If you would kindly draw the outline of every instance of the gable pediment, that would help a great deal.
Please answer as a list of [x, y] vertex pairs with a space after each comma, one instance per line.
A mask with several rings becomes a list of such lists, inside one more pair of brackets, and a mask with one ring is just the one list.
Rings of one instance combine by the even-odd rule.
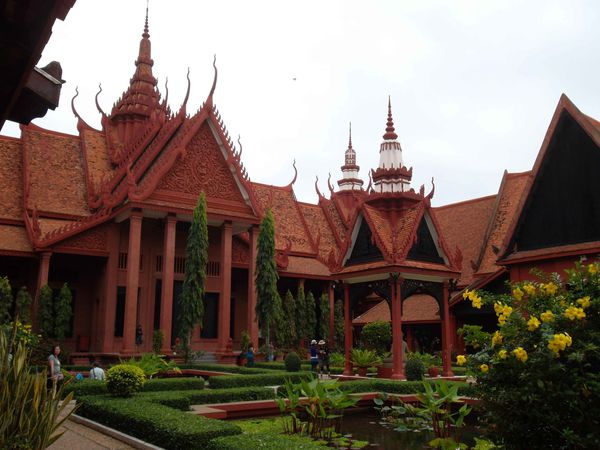
[[414, 242], [408, 252], [406, 258], [410, 260], [430, 262], [440, 264], [444, 264], [445, 260], [441, 249], [437, 243], [437, 234], [427, 214], [424, 214], [416, 231]]
[[382, 261], [384, 257], [382, 252], [377, 245], [373, 237], [373, 234], [367, 222], [363, 216], [359, 216], [356, 221], [354, 230], [352, 234], [352, 244], [345, 262], [345, 266], [369, 262]]

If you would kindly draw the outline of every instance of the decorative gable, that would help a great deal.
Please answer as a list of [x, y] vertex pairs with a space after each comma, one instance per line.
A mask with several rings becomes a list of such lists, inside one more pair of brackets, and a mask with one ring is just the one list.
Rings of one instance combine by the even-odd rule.
[[407, 259], [419, 261], [423, 261], [441, 264], [444, 264], [444, 259], [441, 255], [441, 253], [437, 246], [433, 237], [425, 216], [423, 216], [419, 225], [415, 236], [415, 240], [407, 255]]
[[371, 230], [369, 227], [367, 222], [360, 217], [357, 223], [358, 230], [350, 255], [345, 264], [346, 266], [368, 262], [380, 261], [384, 259], [383, 254], [374, 241]]

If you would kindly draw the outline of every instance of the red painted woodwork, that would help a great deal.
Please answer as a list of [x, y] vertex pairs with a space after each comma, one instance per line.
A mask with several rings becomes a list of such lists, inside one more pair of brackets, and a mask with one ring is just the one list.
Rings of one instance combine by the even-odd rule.
[[129, 239], [127, 261], [127, 278], [123, 335], [123, 342], [122, 353], [134, 353], [135, 333], [137, 322], [137, 308], [139, 281], [140, 263], [140, 252], [142, 221], [142, 216], [138, 213], [134, 213], [130, 216]]
[[226, 222], [222, 225], [221, 240], [221, 290], [219, 300], [218, 348], [221, 353], [231, 353], [231, 349], [228, 350], [230, 335], [231, 290], [232, 245], [232, 226], [231, 222]]
[[51, 252], [42, 252], [39, 258], [39, 264], [37, 281], [36, 288], [36, 294], [34, 300], [33, 308], [34, 314], [34, 325], [37, 325], [37, 314], [39, 307], [39, 298], [41, 289], [44, 285], [48, 284], [48, 277], [50, 264]]
[[176, 225], [177, 221], [176, 217], [169, 215], [165, 221], [164, 240], [162, 268], [162, 290], [160, 316], [160, 328], [163, 333], [163, 342], [161, 352], [167, 355], [171, 350], [171, 331], [173, 304], [173, 290], [176, 241]]
[[350, 304], [349, 285], [344, 283], [344, 325], [345, 341], [344, 345], [345, 349], [345, 363], [343, 375], [348, 375], [348, 376], [353, 374], [352, 369], [350, 358], [351, 349], [352, 345], [352, 329], [350, 308]]
[[401, 307], [402, 303], [401, 294], [401, 278], [396, 276], [390, 278], [392, 302], [392, 320], [393, 366], [392, 379], [405, 379], [403, 356], [403, 347], [402, 330]]
[[443, 371], [443, 376], [453, 376], [451, 365], [452, 335], [453, 331], [451, 327], [449, 304], [449, 285], [446, 280], [443, 284], [443, 309], [442, 332], [442, 349]]
[[257, 226], [252, 226], [249, 231], [250, 262], [248, 272], [248, 289], [247, 308], [246, 329], [250, 337], [250, 341], [256, 346], [258, 342], [258, 324], [255, 313], [256, 307], [256, 293], [255, 274], [258, 234], [259, 230]]
[[329, 311], [329, 347], [333, 349], [334, 339], [335, 314], [335, 297], [334, 286], [332, 282], [330, 282], [328, 287], [329, 287], [328, 291]]
[[104, 295], [100, 305], [100, 312], [99, 327], [102, 338], [99, 344], [99, 351], [107, 353], [114, 352], [114, 328], [117, 294], [118, 261], [119, 257], [119, 239], [118, 228], [116, 224], [112, 224], [109, 228], [108, 233], [108, 245], [109, 253], [105, 266], [104, 289]]

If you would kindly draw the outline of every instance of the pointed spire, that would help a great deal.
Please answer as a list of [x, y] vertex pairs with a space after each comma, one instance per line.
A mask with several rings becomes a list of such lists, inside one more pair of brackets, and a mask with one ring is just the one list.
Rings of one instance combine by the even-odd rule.
[[351, 122], [349, 122], [349, 142], [348, 149], [352, 149], [352, 131]]
[[398, 136], [395, 132], [391, 108], [391, 96], [388, 96], [388, 113], [386, 132], [382, 137], [386, 140], [395, 140], [399, 137]]
[[356, 165], [356, 152], [353, 148], [352, 141], [352, 132], [351, 121], [349, 124], [349, 136], [348, 147], [345, 152], [345, 158], [344, 160], [345, 164], [341, 168], [343, 174], [341, 179], [337, 182], [341, 190], [360, 190], [364, 182], [358, 178], [358, 173], [360, 169], [358, 165]]
[[146, 38], [146, 39], [150, 37], [149, 35], [148, 20], [149, 1], [150, 0], [147, 0], [146, 14], [145, 21], [144, 32], [142, 35], [142, 37]]

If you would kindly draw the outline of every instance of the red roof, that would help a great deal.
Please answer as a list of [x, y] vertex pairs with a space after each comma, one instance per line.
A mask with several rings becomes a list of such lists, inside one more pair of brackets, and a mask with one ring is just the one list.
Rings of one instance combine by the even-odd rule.
[[22, 148], [21, 141], [16, 139], [3, 136], [0, 136], [0, 218], [22, 219], [23, 203], [23, 193]]
[[[402, 303], [402, 322], [408, 322], [431, 321], [440, 321], [440, 314], [439, 305], [435, 298], [425, 294], [415, 294], [405, 299]], [[391, 316], [390, 309], [387, 300], [383, 300], [351, 321], [353, 325], [363, 325], [377, 321], [391, 322]]]

